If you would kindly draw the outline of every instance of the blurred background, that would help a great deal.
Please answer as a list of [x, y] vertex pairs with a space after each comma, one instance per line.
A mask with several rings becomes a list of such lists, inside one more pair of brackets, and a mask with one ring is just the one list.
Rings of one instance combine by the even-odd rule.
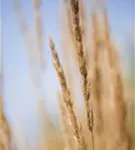
[[[14, 7], [14, 2], [11, 0], [2, 0], [1, 3], [1, 35], [2, 40], [3, 78], [3, 94], [5, 106], [5, 111], [9, 121], [14, 128], [25, 135], [28, 139], [31, 144], [36, 140], [39, 135], [39, 129], [38, 129], [40, 125], [38, 120], [39, 118], [38, 114], [39, 112], [39, 103], [37, 102], [36, 95], [40, 96], [43, 92], [45, 96], [44, 102], [42, 107], [49, 113], [50, 118], [59, 126], [58, 120], [59, 116], [58, 102], [57, 100], [58, 96], [59, 84], [55, 71], [53, 67], [52, 60], [49, 48], [48, 39], [51, 36], [55, 42], [58, 52], [61, 57], [61, 49], [62, 51], [61, 42], [61, 17], [62, 15], [61, 0], [43, 0], [41, 6], [42, 10], [43, 32], [43, 43], [45, 66], [43, 70], [40, 70], [36, 63], [33, 63], [34, 69], [36, 73], [35, 76], [39, 79], [37, 89], [36, 91], [33, 86], [30, 67], [29, 62], [29, 57], [27, 57], [27, 48], [25, 43], [23, 37], [19, 24], [18, 17]], [[135, 4], [133, 0], [114, 0], [107, 0], [106, 3], [108, 13], [108, 17], [110, 26], [112, 39], [116, 46], [120, 57], [122, 70], [126, 84], [129, 86], [129, 100], [128, 98], [130, 110], [132, 110], [132, 116], [134, 113], [133, 109], [134, 101], [133, 93], [134, 89], [134, 34], [134, 25], [135, 27], [134, 20], [135, 12], [134, 10]], [[31, 0], [20, 0], [20, 1], [24, 16], [27, 21], [32, 38], [35, 36], [34, 15], [33, 5]], [[85, 0], [85, 8], [88, 20], [90, 19], [89, 15], [93, 7], [90, 0]], [[33, 45], [32, 45], [34, 50], [34, 43]], [[33, 55], [36, 56], [37, 54]]]

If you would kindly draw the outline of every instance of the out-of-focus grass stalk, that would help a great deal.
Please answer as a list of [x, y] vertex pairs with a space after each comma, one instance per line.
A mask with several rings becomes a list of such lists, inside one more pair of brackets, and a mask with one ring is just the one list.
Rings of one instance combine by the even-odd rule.
[[21, 4], [19, 0], [13, 0], [13, 2], [15, 9], [16, 14], [18, 18], [18, 20], [20, 27], [22, 35], [24, 39], [25, 44], [27, 49], [28, 58], [30, 67], [30, 72], [33, 85], [35, 87], [37, 86], [38, 82], [36, 78], [35, 71], [35, 64], [37, 63], [37, 59], [35, 53], [35, 49], [33, 44], [34, 42], [34, 40], [31, 33], [30, 32], [26, 18], [24, 16], [22, 9]]
[[99, 149], [104, 149], [103, 136], [103, 126], [102, 109], [102, 81], [103, 83], [102, 79], [101, 66], [100, 61], [101, 53], [103, 52], [102, 47], [102, 43], [101, 39], [99, 35], [98, 20], [96, 12], [95, 11], [92, 15], [92, 30], [93, 32], [92, 36], [93, 52], [93, 59], [92, 57], [93, 62], [93, 66], [90, 66], [93, 68], [92, 75], [92, 94], [94, 118], [94, 125], [95, 143], [96, 143], [95, 147], [101, 148]]
[[43, 39], [43, 24], [42, 17], [41, 8], [42, 0], [32, 0], [33, 2], [34, 10], [35, 18], [34, 16], [35, 20], [35, 32], [36, 30], [35, 34], [37, 46], [37, 48], [39, 55], [39, 59], [41, 68], [44, 70], [45, 66], [44, 53], [43, 49], [44, 51], [43, 45], [44, 47], [43, 42], [44, 42]]
[[31, 33], [29, 29], [27, 21], [23, 14], [22, 8], [19, 0], [13, 0], [16, 12], [16, 14], [18, 18], [18, 20], [20, 27], [25, 43], [27, 50], [28, 58], [30, 67], [30, 71], [32, 82], [36, 95], [36, 97], [38, 100], [46, 98], [44, 96], [44, 94], [41, 83], [42, 83], [41, 79], [40, 72], [37, 71], [37, 69], [39, 62], [36, 56], [36, 52], [35, 47], [33, 43], [34, 43], [34, 38], [33, 38]]
[[0, 150], [11, 150], [12, 146], [12, 137], [11, 128], [5, 114], [4, 109], [5, 107], [3, 99], [3, 58], [2, 58], [3, 56], [1, 51], [0, 66], [0, 70], [1, 68], [0, 73]]
[[[114, 132], [114, 138], [112, 135], [112, 140], [114, 141], [112, 145], [112, 149], [120, 149], [125, 150], [129, 149], [128, 137], [126, 123], [126, 107], [125, 100], [124, 87], [123, 80], [120, 68], [119, 58], [115, 48], [114, 47], [113, 43], [112, 43], [110, 34], [111, 32], [109, 28], [109, 23], [106, 10], [105, 3], [102, 3], [102, 6], [100, 14], [101, 19], [100, 22], [101, 22], [103, 26], [101, 33], [101, 37], [103, 41], [103, 45], [105, 46], [106, 51], [108, 55], [107, 56], [108, 62], [110, 69], [110, 73], [108, 71], [108, 75], [110, 74], [111, 80], [112, 82], [110, 86], [112, 87], [113, 97], [112, 105], [114, 105], [113, 109], [109, 111], [112, 111], [112, 123], [114, 124], [113, 127], [109, 133]], [[108, 117], [107, 119], [109, 119]], [[117, 139], [116, 137], [117, 135]]]
[[[40, 1], [36, 1], [32, 2], [34, 3], [35, 17], [36, 35], [37, 41], [37, 45], [38, 43], [37, 49], [39, 49], [40, 57], [42, 57], [42, 58], [38, 59], [38, 58], [36, 55], [36, 46], [32, 43], [35, 43], [32, 35], [28, 26], [28, 23], [23, 13], [22, 7], [20, 1], [18, 0], [13, 0], [13, 1], [15, 8], [16, 14], [18, 18], [18, 20], [20, 27], [25, 43], [27, 50], [28, 57], [30, 68], [30, 73], [34, 90], [35, 96], [36, 94], [37, 104], [42, 103], [42, 99], [43, 101], [45, 98], [45, 97], [42, 85], [42, 80], [40, 72], [37, 72], [38, 63], [39, 64], [41, 64], [42, 68], [40, 69], [43, 69], [44, 65], [43, 59], [43, 55], [42, 56], [41, 51], [43, 51], [43, 39], [41, 31], [42, 29], [41, 15], [39, 11], [40, 11]], [[39, 117], [40, 124], [41, 122], [45, 125], [44, 127], [42, 126], [43, 133], [45, 129], [44, 128], [48, 127], [48, 122], [50, 122], [49, 119], [47, 109], [45, 112], [44, 110], [45, 116], [45, 118], [43, 118]], [[44, 119], [42, 120], [40, 120], [40, 119]], [[45, 122], [43, 121], [46, 120]], [[45, 136], [44, 139], [46, 138]], [[45, 143], [45, 140], [44, 141]], [[47, 146], [47, 143], [46, 144]]]

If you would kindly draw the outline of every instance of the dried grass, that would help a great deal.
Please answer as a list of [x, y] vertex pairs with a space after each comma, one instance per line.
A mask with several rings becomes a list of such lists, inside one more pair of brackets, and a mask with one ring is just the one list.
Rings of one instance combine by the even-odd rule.
[[68, 116], [68, 122], [71, 128], [73, 136], [74, 137], [76, 150], [86, 150], [86, 146], [84, 142], [84, 140], [82, 136], [82, 133], [80, 131], [80, 126], [78, 125], [76, 116], [74, 112], [74, 108], [73, 103], [71, 96], [70, 91], [67, 85], [66, 80], [63, 69], [60, 63], [57, 53], [55, 49], [55, 46], [52, 40], [50, 38], [50, 47], [53, 58], [53, 60], [54, 66], [57, 72], [58, 77], [60, 82], [63, 95], [64, 99], [63, 97], [63, 102], [65, 106], [67, 109], [67, 113], [66, 113]]
[[4, 111], [3, 100], [1, 95], [0, 97], [0, 138], [1, 136], [0, 141], [0, 150], [11, 150], [12, 144], [12, 135], [11, 131], [10, 126], [5, 115]]
[[[54, 65], [61, 87], [61, 93], [59, 99], [59, 106], [61, 118], [61, 124], [63, 127], [65, 145], [63, 147], [63, 141], [61, 136], [59, 140], [58, 134], [49, 123], [49, 114], [43, 111], [40, 101], [44, 99], [44, 93], [42, 90], [40, 77], [36, 75], [34, 63], [40, 64], [40, 69], [44, 69], [45, 65], [43, 50], [43, 25], [41, 11], [41, 0], [33, 0], [33, 4], [35, 16], [35, 35], [37, 44], [37, 52], [34, 47], [33, 48], [34, 39], [31, 35], [26, 19], [23, 15], [21, 6], [18, 0], [14, 0], [14, 2], [20, 25], [27, 49], [31, 72], [31, 76], [38, 101], [41, 105], [39, 107], [40, 112], [39, 121], [42, 125], [43, 134], [40, 140], [37, 149], [44, 150], [49, 150], [56, 149], [60, 150], [64, 148], [66, 150], [86, 150], [90, 149], [95, 150], [127, 150], [131, 149], [128, 132], [126, 124], [127, 109], [125, 101], [125, 92], [122, 74], [120, 67], [119, 57], [111, 39], [108, 17], [104, 2], [103, 1], [99, 4], [101, 8], [99, 11], [95, 10], [92, 15], [92, 31], [93, 33], [91, 38], [93, 47], [92, 52], [88, 51], [86, 44], [86, 34], [85, 17], [84, 4], [82, 0], [73, 0], [65, 1], [63, 6], [66, 10], [65, 15], [62, 22], [66, 24], [65, 29], [63, 25], [63, 30], [66, 30], [64, 36], [62, 43], [66, 47], [63, 51], [63, 57], [65, 60], [64, 70], [61, 64], [52, 39], [49, 40], [50, 47]], [[76, 56], [77, 65], [81, 78], [81, 88], [83, 95], [83, 99], [85, 104], [86, 118], [80, 120], [86, 121], [88, 130], [92, 133], [91, 139], [88, 139], [89, 133], [84, 132], [83, 126], [79, 119], [78, 115], [75, 110], [75, 98], [73, 95], [73, 74], [71, 71], [71, 65], [68, 60], [71, 56], [74, 60], [74, 53]], [[0, 136], [4, 138], [0, 138], [0, 150], [11, 150], [12, 140], [11, 129], [4, 113], [4, 109], [2, 97], [0, 97]], [[88, 59], [87, 52], [91, 54], [90, 61]], [[68, 52], [66, 50], [71, 48], [72, 46], [72, 51]], [[48, 129], [47, 136], [43, 133]], [[39, 60], [36, 56], [36, 51], [39, 55]], [[36, 90], [40, 84], [40, 90]], [[89, 148], [90, 141], [92, 144]], [[41, 116], [45, 113], [45, 117]]]
[[70, 0], [70, 3], [72, 15], [72, 19], [73, 31], [76, 47], [76, 51], [78, 63], [79, 68], [82, 78], [82, 87], [84, 98], [86, 108], [87, 116], [87, 123], [88, 127], [91, 132], [93, 131], [93, 126], [92, 126], [93, 124], [90, 117], [90, 113], [92, 110], [90, 108], [90, 79], [88, 79], [88, 73], [87, 69], [86, 60], [85, 56], [83, 43], [81, 31], [79, 15], [79, 2], [74, 0]]

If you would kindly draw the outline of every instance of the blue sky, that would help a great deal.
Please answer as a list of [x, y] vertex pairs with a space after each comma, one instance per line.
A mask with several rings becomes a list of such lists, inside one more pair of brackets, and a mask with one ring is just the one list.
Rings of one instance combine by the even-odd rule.
[[[4, 63], [4, 94], [5, 106], [7, 114], [12, 123], [16, 124], [20, 124], [29, 133], [34, 132], [37, 126], [35, 118], [37, 111], [35, 95], [32, 85], [29, 72], [29, 68], [27, 56], [26, 49], [16, 16], [13, 7], [12, 0], [3, 0], [1, 4], [2, 14], [1, 13], [2, 25], [2, 43]], [[47, 80], [44, 80], [45, 87], [46, 101], [50, 113], [55, 114], [56, 110], [57, 103], [55, 100], [57, 93], [58, 84], [56, 80], [56, 74], [54, 69], [52, 65], [51, 58], [48, 46], [48, 36], [52, 36], [56, 44], [56, 47], [60, 48], [60, 0], [43, 0], [42, 7], [42, 11], [44, 23], [44, 41], [45, 57], [47, 64], [47, 69], [43, 77]], [[117, 44], [119, 48], [123, 50], [121, 53], [122, 59], [127, 66], [128, 62], [129, 56], [131, 57], [131, 51], [127, 49], [129, 42], [128, 41], [132, 40], [133, 28], [133, 15], [134, 17], [133, 6], [134, 8], [133, 0], [107, 0], [108, 11], [111, 28], [112, 34], [113, 39]], [[33, 12], [31, 0], [21, 0], [24, 9], [24, 13], [27, 18], [31, 31], [34, 35], [33, 16]], [[91, 7], [90, 0], [86, 0], [87, 8]], [[33, 124], [33, 128], [31, 128], [31, 124]]]

